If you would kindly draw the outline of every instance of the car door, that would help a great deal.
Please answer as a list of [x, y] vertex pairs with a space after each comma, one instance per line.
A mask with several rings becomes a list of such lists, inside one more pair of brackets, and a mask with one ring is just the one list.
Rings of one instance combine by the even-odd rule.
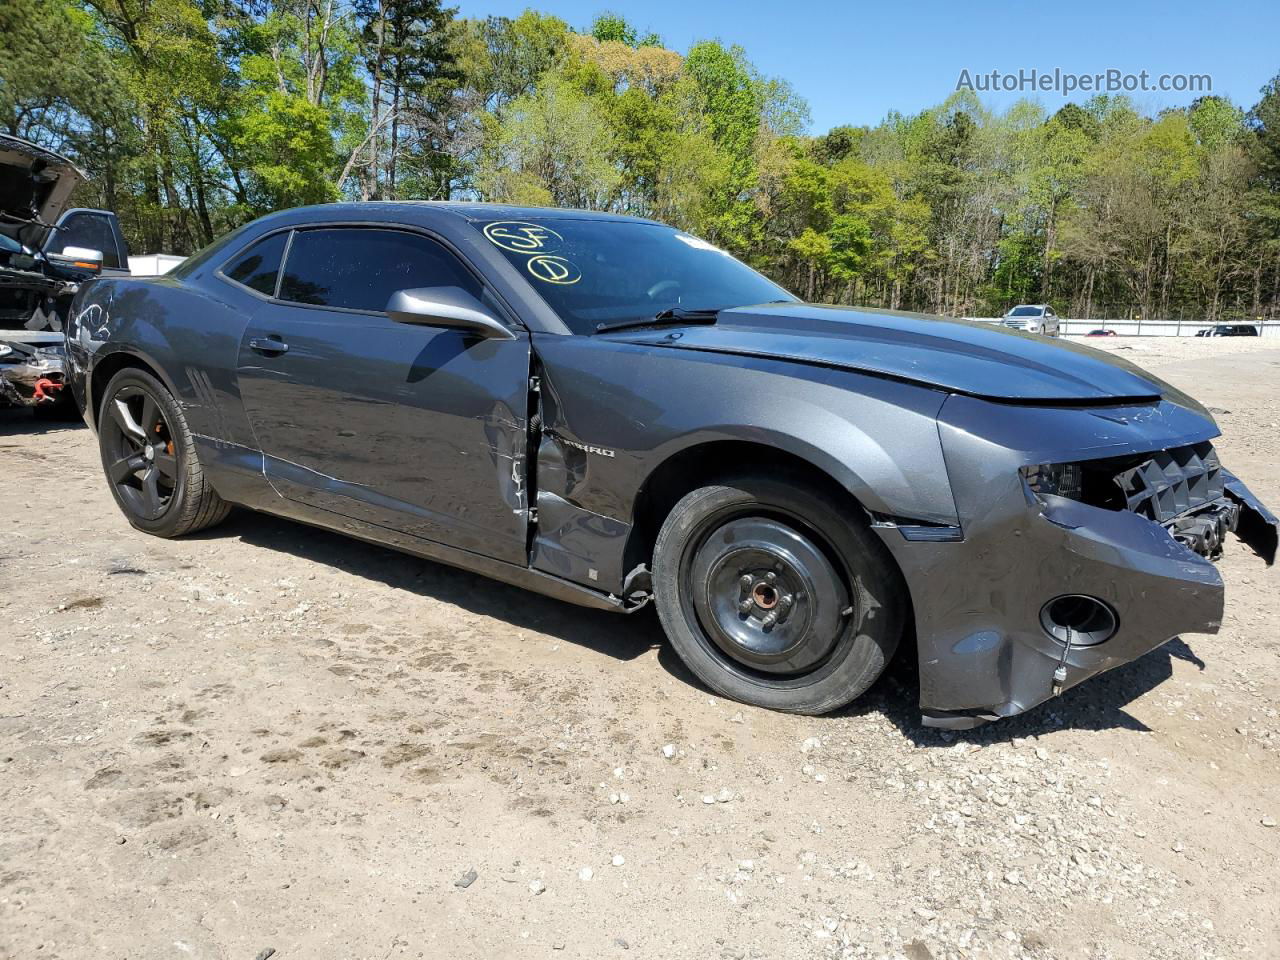
[[1046, 308], [1044, 322], [1046, 335], [1056, 337], [1059, 335], [1059, 319], [1051, 308]]
[[238, 376], [243, 405], [264, 456], [267, 477], [280, 495], [328, 511], [508, 561], [525, 564], [528, 514], [524, 481], [530, 353], [528, 333], [510, 324], [520, 334], [513, 340], [482, 339], [464, 330], [393, 322], [383, 310], [397, 290], [437, 286], [461, 287], [508, 320], [478, 277], [438, 240], [419, 232], [390, 227], [346, 226], [296, 229], [289, 238], [275, 296], [251, 317], [240, 344]]

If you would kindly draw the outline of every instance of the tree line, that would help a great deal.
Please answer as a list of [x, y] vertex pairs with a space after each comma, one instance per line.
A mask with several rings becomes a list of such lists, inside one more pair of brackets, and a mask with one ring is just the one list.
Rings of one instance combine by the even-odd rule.
[[67, 152], [91, 175], [77, 202], [117, 211], [134, 250], [189, 253], [244, 222], [275, 209], [325, 201], [462, 198], [590, 208], [653, 217], [713, 240], [807, 299], [961, 315], [988, 315], [1019, 302], [1050, 302], [1062, 315], [1092, 317], [1280, 318], [1280, 75], [1246, 109], [1214, 95], [1148, 116], [1125, 97], [1101, 96], [1048, 113], [1031, 100], [994, 112], [965, 90], [916, 115], [892, 112], [876, 126], [844, 126], [809, 136], [807, 106], [784, 79], [762, 75], [741, 48], [706, 39], [678, 53], [613, 13], [582, 29], [532, 9], [515, 18], [462, 19], [438, 0], [6, 0], [0, 7], [0, 129]]

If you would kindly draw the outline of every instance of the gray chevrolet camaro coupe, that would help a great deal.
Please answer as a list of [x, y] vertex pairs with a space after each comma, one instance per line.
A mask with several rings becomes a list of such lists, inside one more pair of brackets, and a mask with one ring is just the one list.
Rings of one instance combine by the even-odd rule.
[[220, 522], [233, 503], [305, 521], [596, 608], [631, 612], [653, 599], [666, 635], [689, 668], [713, 690], [745, 702], [803, 714], [830, 711], [857, 697], [879, 676], [905, 632], [916, 639], [924, 722], [959, 728], [1019, 713], [1094, 674], [1131, 660], [1182, 632], [1216, 632], [1223, 612], [1223, 583], [1212, 562], [1231, 529], [1272, 562], [1277, 521], [1219, 462], [1211, 441], [1220, 431], [1202, 405], [1137, 368], [1094, 350], [996, 327], [899, 313], [808, 305], [706, 242], [658, 223], [596, 213], [439, 202], [322, 205], [273, 214], [237, 230], [160, 279], [97, 279], [78, 293], [67, 332], [69, 380], [88, 423], [96, 429], [110, 490], [133, 526], [158, 536], [179, 536]]

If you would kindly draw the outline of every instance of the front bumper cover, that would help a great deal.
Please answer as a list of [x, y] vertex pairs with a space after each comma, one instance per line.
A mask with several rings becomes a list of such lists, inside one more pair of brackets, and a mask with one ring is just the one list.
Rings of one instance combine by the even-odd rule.
[[1251, 492], [1238, 478], [1224, 470], [1226, 495], [1240, 507], [1240, 514], [1235, 533], [1270, 565], [1274, 564], [1280, 539], [1280, 522]]
[[[1133, 660], [1182, 633], [1217, 633], [1223, 616], [1224, 586], [1215, 565], [1175, 539], [1172, 530], [1133, 512], [1096, 507], [1075, 500], [1032, 494], [1018, 468], [1029, 463], [1063, 461], [1085, 449], [1094, 457], [1121, 454], [1126, 441], [1135, 452], [1203, 441], [1217, 432], [1210, 421], [1182, 408], [1134, 411], [1145, 420], [1133, 436], [1088, 448], [1072, 435], [1081, 430], [1099, 439], [1094, 413], [1081, 409], [1055, 411], [1058, 429], [1045, 431], [1044, 411], [1003, 410], [994, 441], [978, 432], [982, 401], [965, 400], [939, 422], [963, 534], [960, 539], [925, 541], [890, 523], [875, 528], [900, 565], [913, 601], [920, 670], [920, 704], [925, 725], [962, 729], [1019, 714], [1090, 677]], [[1046, 603], [1067, 594], [1099, 598], [1114, 611], [1119, 626], [1112, 638], [1093, 646], [1074, 646], [1063, 661], [1064, 645], [1041, 626], [1040, 614]], [[1223, 471], [1225, 497], [1205, 507], [1238, 515], [1236, 532], [1271, 564], [1276, 554], [1277, 520], [1238, 479]], [[1054, 681], [1060, 663], [1066, 672], [1060, 688]]]

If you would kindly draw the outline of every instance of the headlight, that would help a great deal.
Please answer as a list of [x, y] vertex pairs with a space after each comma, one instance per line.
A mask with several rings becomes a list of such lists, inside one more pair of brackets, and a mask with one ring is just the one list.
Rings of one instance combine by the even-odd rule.
[[1051, 495], [1074, 500], [1081, 500], [1083, 491], [1083, 471], [1079, 463], [1064, 463], [1062, 464], [1042, 464], [1020, 468], [1028, 487], [1038, 496]]

